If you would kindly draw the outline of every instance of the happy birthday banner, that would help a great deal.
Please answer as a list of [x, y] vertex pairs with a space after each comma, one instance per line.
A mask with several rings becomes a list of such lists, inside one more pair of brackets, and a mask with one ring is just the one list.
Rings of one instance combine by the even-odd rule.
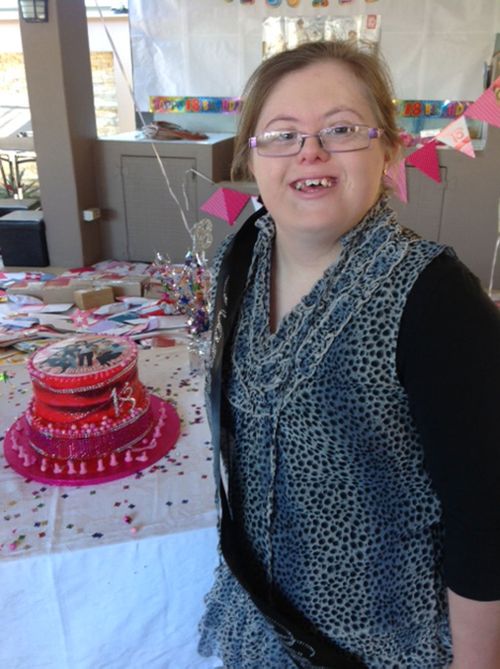
[[456, 118], [464, 113], [468, 107], [472, 104], [470, 101], [452, 100], [448, 100], [444, 101], [440, 100], [403, 100], [397, 99], [393, 101], [397, 115], [406, 118], [416, 118], [420, 117], [431, 118]]
[[404, 202], [408, 202], [405, 165], [409, 164], [418, 169], [427, 176], [439, 183], [441, 182], [437, 149], [438, 142], [444, 144], [474, 159], [475, 154], [467, 125], [466, 118], [478, 120], [500, 128], [500, 76], [491, 85], [474, 103], [447, 103], [434, 104], [434, 101], [396, 101], [396, 108], [402, 116], [436, 116], [454, 119], [432, 139], [390, 168], [387, 178], [394, 190], [394, 195]]
[[177, 96], [150, 96], [150, 112], [169, 113], [220, 113], [235, 114], [241, 112], [242, 99], [237, 97], [232, 98], [228, 97], [207, 97], [191, 96], [187, 97]]

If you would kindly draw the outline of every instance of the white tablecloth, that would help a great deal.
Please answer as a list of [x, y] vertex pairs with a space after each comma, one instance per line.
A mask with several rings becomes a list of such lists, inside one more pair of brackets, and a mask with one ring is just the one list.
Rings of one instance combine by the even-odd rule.
[[[2, 451], [0, 458], [0, 631], [0, 665], [9, 669], [212, 669], [222, 664], [215, 658], [201, 658], [197, 653], [197, 624], [203, 610], [203, 596], [209, 589], [217, 561], [213, 481], [209, 434], [203, 406], [202, 378], [189, 373], [186, 348], [179, 346], [140, 352], [140, 377], [152, 391], [175, 403], [182, 420], [181, 436], [174, 450], [140, 474], [99, 486], [55, 487], [24, 480], [7, 465]], [[24, 409], [31, 395], [31, 384], [24, 364], [0, 367], [9, 377], [0, 383], [0, 431], [1, 435]]]

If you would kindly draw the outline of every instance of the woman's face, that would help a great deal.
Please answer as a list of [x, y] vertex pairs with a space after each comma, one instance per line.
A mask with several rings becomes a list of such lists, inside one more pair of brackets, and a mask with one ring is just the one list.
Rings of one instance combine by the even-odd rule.
[[[251, 150], [250, 168], [256, 180], [263, 202], [275, 221], [278, 232], [295, 233], [316, 232], [319, 239], [335, 240], [358, 223], [379, 197], [385, 159], [383, 142], [374, 138], [367, 149], [351, 152], [329, 153], [322, 149], [317, 138], [307, 138], [299, 154], [288, 157], [265, 157], [258, 155], [256, 148]], [[360, 83], [345, 65], [332, 61], [323, 61], [289, 74], [282, 78], [264, 104], [256, 129], [255, 134], [276, 130], [294, 130], [304, 133], [316, 133], [320, 130], [338, 123], [363, 124], [376, 127], [377, 123]], [[323, 185], [307, 187], [303, 184], [306, 179], [320, 180]]]

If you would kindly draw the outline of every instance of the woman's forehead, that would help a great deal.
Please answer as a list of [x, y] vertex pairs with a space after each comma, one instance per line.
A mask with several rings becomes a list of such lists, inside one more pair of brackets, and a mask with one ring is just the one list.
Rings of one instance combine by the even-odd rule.
[[351, 113], [361, 121], [373, 116], [364, 82], [359, 80], [347, 65], [334, 60], [318, 62], [301, 69], [290, 72], [282, 76], [271, 89], [264, 102], [257, 122], [259, 126], [268, 124], [276, 120], [300, 121], [304, 116], [317, 116], [319, 120], [343, 112]]

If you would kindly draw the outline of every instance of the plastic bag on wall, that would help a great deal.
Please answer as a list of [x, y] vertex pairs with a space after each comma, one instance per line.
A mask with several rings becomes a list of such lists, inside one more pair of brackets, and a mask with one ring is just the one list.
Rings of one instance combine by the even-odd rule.
[[360, 16], [359, 39], [364, 42], [368, 42], [377, 46], [380, 41], [381, 25], [381, 15], [371, 14]]
[[285, 26], [286, 48], [292, 49], [304, 43], [318, 41], [324, 39], [324, 29], [325, 21], [323, 17], [285, 17]]
[[270, 57], [285, 50], [286, 46], [284, 23], [284, 19], [281, 17], [269, 17], [263, 21], [262, 30], [262, 59], [265, 60]]
[[373, 45], [378, 45], [380, 40], [381, 24], [381, 16], [373, 14], [342, 17], [325, 17], [325, 39], [330, 40], [354, 40], [364, 42]]
[[269, 17], [264, 20], [262, 26], [262, 56], [263, 60], [286, 49], [292, 49], [301, 44], [322, 40], [353, 40], [376, 47], [380, 40], [381, 16], [375, 14], [337, 17], [322, 16], [318, 17]]
[[357, 16], [349, 16], [347, 17], [327, 17], [325, 20], [325, 39], [330, 40], [360, 40], [360, 19], [363, 17]]

